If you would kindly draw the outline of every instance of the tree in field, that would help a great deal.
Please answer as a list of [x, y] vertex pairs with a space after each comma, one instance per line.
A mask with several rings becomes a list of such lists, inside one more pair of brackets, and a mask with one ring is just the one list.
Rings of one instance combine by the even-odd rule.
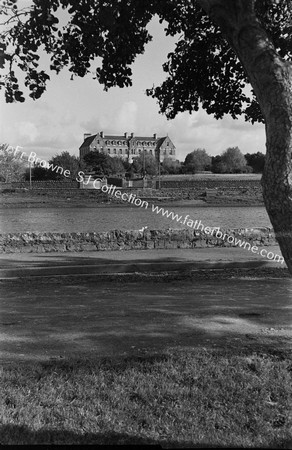
[[187, 173], [194, 173], [206, 170], [210, 170], [209, 169], [211, 165], [211, 158], [207, 153], [205, 149], [197, 149], [187, 155], [184, 162], [184, 172]]
[[222, 161], [222, 157], [221, 155], [217, 155], [213, 157], [212, 158], [211, 169], [213, 173], [225, 173], [227, 172], [227, 168], [225, 164]]
[[225, 167], [225, 172], [228, 173], [241, 173], [246, 171], [247, 162], [244, 156], [238, 147], [231, 147], [229, 148], [221, 154], [221, 162]]
[[62, 153], [56, 155], [49, 160], [49, 164], [52, 169], [49, 169], [50, 173], [50, 179], [62, 180], [64, 179], [64, 175], [54, 169], [54, 167], [60, 167], [66, 170], [70, 170], [70, 176], [66, 177], [75, 180], [78, 174], [81, 169], [79, 158], [71, 154], [67, 151], [63, 151]]
[[[58, 72], [66, 65], [73, 76], [83, 76], [90, 72], [94, 59], [100, 56], [101, 62], [95, 70], [95, 78], [107, 89], [113, 86], [131, 86], [131, 65], [138, 54], [143, 53], [145, 45], [152, 39], [145, 27], [156, 13], [160, 20], [166, 22], [166, 34], [181, 36], [164, 66], [167, 78], [161, 85], [148, 90], [148, 94], [156, 98], [159, 102], [161, 111], [171, 118], [181, 111], [196, 111], [200, 106], [218, 119], [229, 113], [234, 119], [241, 115], [252, 122], [260, 121], [265, 123], [267, 156], [262, 181], [265, 204], [287, 265], [292, 273], [292, 103], [292, 35], [291, 31], [292, 13], [292, 0], [125, 0], [121, 1], [83, 0], [56, 0], [48, 1], [32, 0], [29, 8], [19, 11], [15, 0], [4, 0], [0, 15], [5, 25], [0, 46], [0, 65], [7, 70], [1, 81], [7, 102], [24, 101], [24, 96], [17, 71], [24, 71], [24, 84], [33, 99], [39, 98], [45, 90], [49, 75], [39, 67], [38, 49], [45, 50], [51, 57], [51, 70]], [[69, 18], [67, 25], [61, 27], [58, 20], [58, 8], [65, 8]], [[245, 89], [250, 84], [251, 90]]]
[[[64, 171], [70, 171], [70, 175], [66, 176], [67, 179], [71, 179], [75, 180], [77, 176], [79, 171], [84, 167], [84, 163], [80, 162], [76, 156], [72, 155], [67, 151], [63, 151], [62, 153], [56, 155], [49, 160], [47, 166], [43, 167], [40, 163], [34, 164], [31, 170], [32, 179], [35, 181], [54, 180], [64, 180]], [[27, 181], [30, 179], [30, 175], [28, 169], [25, 176]]]
[[137, 173], [143, 176], [146, 175], [156, 175], [158, 171], [158, 164], [156, 158], [152, 155], [146, 152], [142, 152], [139, 156], [133, 158], [132, 166], [134, 173]]
[[110, 157], [110, 158], [112, 174], [118, 175], [119, 174], [124, 174], [126, 170], [123, 160], [119, 157], [118, 156], [117, 156]]
[[259, 152], [251, 154], [249, 153], [248, 153], [244, 155], [246, 159], [247, 163], [250, 167], [252, 167], [254, 173], [263, 173], [265, 164], [265, 156], [263, 153]]
[[15, 182], [24, 180], [27, 163], [27, 159], [21, 158], [21, 153], [23, 152], [17, 150], [17, 148], [12, 147], [7, 144], [0, 144], [0, 181], [6, 182]]
[[112, 171], [111, 158], [106, 154], [98, 152], [90, 152], [83, 157], [83, 159], [85, 166], [85, 170], [89, 171], [93, 171], [100, 175], [112, 175]]
[[181, 169], [181, 164], [178, 160], [174, 160], [171, 158], [166, 158], [162, 161], [161, 168], [161, 173], [166, 174], [179, 174]]
[[119, 174], [126, 172], [121, 158], [115, 157], [111, 157], [106, 154], [98, 152], [91, 152], [83, 157], [83, 161], [82, 170], [93, 171], [100, 175], [106, 175], [106, 176]]
[[25, 177], [25, 181], [29, 181], [31, 176], [33, 181], [43, 181], [55, 179], [55, 177], [50, 170], [46, 168], [41, 166], [39, 162], [29, 169], [26, 170]]

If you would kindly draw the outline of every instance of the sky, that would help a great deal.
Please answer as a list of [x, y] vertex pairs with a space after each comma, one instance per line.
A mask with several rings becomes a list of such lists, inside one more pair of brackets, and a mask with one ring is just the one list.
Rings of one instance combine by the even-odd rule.
[[84, 133], [97, 133], [102, 131], [106, 134], [119, 135], [132, 132], [137, 136], [152, 136], [155, 132], [160, 137], [168, 135], [176, 146], [176, 158], [183, 161], [188, 153], [197, 148], [204, 148], [211, 156], [219, 154], [228, 148], [238, 146], [243, 153], [265, 152], [265, 140], [264, 125], [246, 123], [243, 118], [235, 120], [226, 115], [222, 120], [217, 120], [205, 113], [202, 109], [193, 113], [179, 113], [175, 119], [169, 120], [159, 112], [159, 107], [155, 99], [145, 96], [146, 89], [159, 84], [166, 78], [161, 66], [166, 60], [168, 53], [174, 49], [175, 38], [165, 36], [163, 27], [155, 17], [148, 26], [153, 39], [146, 47], [145, 53], [137, 57], [132, 67], [133, 73], [133, 86], [128, 88], [112, 88], [106, 93], [100, 84], [89, 75], [83, 78], [75, 78], [71, 82], [69, 72], [65, 69], [58, 75], [52, 72], [46, 91], [41, 98], [35, 101], [29, 98], [23, 103], [5, 104], [4, 93], [0, 90], [0, 143], [7, 143], [13, 146], [20, 146], [28, 154], [33, 151], [41, 159], [49, 160], [53, 156], [67, 150], [73, 155], [78, 156]]

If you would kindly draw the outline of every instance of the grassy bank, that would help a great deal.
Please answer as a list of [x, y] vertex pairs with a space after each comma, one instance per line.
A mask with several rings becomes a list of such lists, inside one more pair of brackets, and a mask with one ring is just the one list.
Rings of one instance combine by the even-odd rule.
[[292, 442], [292, 413], [291, 409], [292, 395], [292, 356], [283, 354], [243, 353], [234, 355], [226, 351], [201, 350], [186, 352], [169, 352], [164, 355], [112, 360], [57, 362], [30, 364], [19, 364], [4, 365], [1, 370], [1, 444], [159, 444], [163, 446], [203, 446], [268, 447], [291, 448], [287, 442]]

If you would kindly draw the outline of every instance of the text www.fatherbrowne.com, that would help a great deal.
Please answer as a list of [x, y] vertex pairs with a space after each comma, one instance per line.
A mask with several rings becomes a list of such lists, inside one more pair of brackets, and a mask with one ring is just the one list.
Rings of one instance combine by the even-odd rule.
[[172, 211], [165, 210], [163, 207], [159, 207], [152, 204], [152, 212], [156, 213], [175, 221], [183, 225], [185, 225], [195, 230], [199, 230], [210, 236], [217, 237], [215, 238], [225, 240], [229, 243], [242, 248], [246, 249], [256, 254], [260, 255], [276, 262], [284, 263], [284, 259], [282, 256], [269, 252], [265, 249], [259, 249], [257, 245], [252, 246], [249, 242], [239, 239], [235, 236], [226, 234], [221, 231], [219, 227], [212, 227], [204, 226], [201, 220], [197, 220], [193, 221], [189, 215], [181, 216], [176, 214]]

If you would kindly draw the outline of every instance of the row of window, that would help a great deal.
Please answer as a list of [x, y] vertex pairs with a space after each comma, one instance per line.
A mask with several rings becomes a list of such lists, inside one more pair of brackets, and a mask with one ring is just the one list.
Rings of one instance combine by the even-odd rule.
[[[107, 148], [108, 154], [114, 153], [112, 154], [123, 154], [123, 153], [123, 149], [119, 149], [117, 150], [116, 148], [112, 149], [108, 148], [108, 150]], [[131, 149], [131, 154], [136, 154], [136, 149]], [[141, 154], [142, 153], [142, 149], [138, 149], [138, 154]], [[151, 148], [148, 153], [153, 154], [153, 152]], [[128, 153], [126, 152], [124, 152], [124, 153]]]
[[[117, 154], [117, 150], [115, 147], [113, 150], [113, 154]], [[119, 149], [118, 153], [121, 154], [123, 154], [123, 149]], [[108, 154], [111, 154], [111, 150], [112, 149], [108, 148]]]
[[[131, 154], [136, 154], [136, 149], [131, 149]], [[142, 153], [142, 149], [138, 149], [138, 154], [141, 154]], [[153, 152], [151, 148], [147, 153], [152, 154], [153, 154]]]
[[[119, 149], [118, 152], [116, 148], [112, 149], [108, 148], [108, 150], [107, 148], [108, 154], [114, 153], [112, 154], [123, 154], [123, 149]], [[136, 151], [136, 149], [131, 149], [131, 154], [137, 154]], [[152, 155], [153, 155], [153, 152], [151, 148], [148, 153]], [[142, 149], [138, 149], [138, 154], [140, 154], [142, 153]], [[171, 150], [169, 150], [169, 154], [172, 155], [173, 153], [173, 151]], [[163, 154], [167, 154], [166, 148], [163, 152]], [[124, 152], [125, 154], [128, 152]], [[112, 150], [114, 151], [111, 151]]]
[[148, 142], [142, 141], [138, 141], [137, 140], [136, 145], [151, 146], [155, 146], [156, 145], [155, 141]]
[[[128, 141], [114, 141], [106, 140], [105, 143], [107, 145], [128, 145], [127, 142]], [[155, 141], [148, 142], [144, 141], [138, 141], [137, 140], [136, 145], [150, 146], [154, 146], [156, 145]], [[97, 144], [99, 144], [99, 141], [97, 141]]]
[[107, 145], [127, 145], [127, 142], [125, 141], [112, 141], [106, 140], [105, 143]]

